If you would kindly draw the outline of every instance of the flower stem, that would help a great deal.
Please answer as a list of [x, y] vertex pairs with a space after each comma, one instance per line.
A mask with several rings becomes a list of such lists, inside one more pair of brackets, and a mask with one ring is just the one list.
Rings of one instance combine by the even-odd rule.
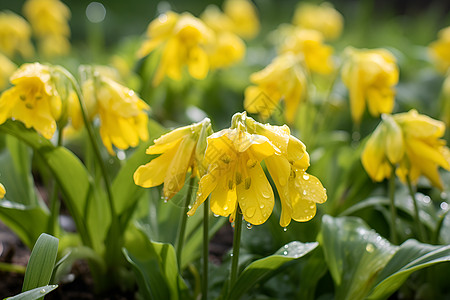
[[390, 177], [389, 182], [389, 197], [390, 201], [391, 221], [391, 229], [390, 227], [392, 243], [397, 244], [398, 244], [398, 240], [396, 226], [397, 214], [395, 204], [395, 180], [396, 178], [393, 170]]
[[204, 209], [203, 224], [203, 270], [202, 293], [202, 298], [203, 300], [207, 300], [208, 288], [208, 277], [209, 255], [209, 197], [205, 200], [203, 208]]
[[420, 241], [425, 242], [426, 238], [424, 229], [422, 223], [420, 219], [420, 212], [414, 190], [413, 189], [411, 181], [408, 175], [406, 179], [407, 183], [408, 189], [414, 205], [414, 218]]
[[176, 246], [176, 253], [179, 270], [181, 267], [181, 259], [182, 251], [184, 243], [184, 238], [186, 229], [187, 217], [187, 213], [189, 209], [189, 205], [191, 200], [192, 193], [195, 179], [195, 176], [191, 176], [189, 183], [188, 191], [185, 200], [184, 206], [181, 217], [181, 220], [178, 232], [178, 236]]
[[[60, 206], [60, 202], [58, 196], [58, 192], [59, 192], [56, 181], [54, 179], [52, 193], [49, 199], [50, 213], [50, 217], [48, 227], [48, 233], [55, 236], [57, 235], [56, 232], [58, 227], [58, 223]], [[63, 128], [60, 128], [58, 132], [58, 138], [57, 145], [58, 147], [62, 146], [62, 144]]]
[[234, 226], [234, 233], [233, 244], [232, 261], [230, 277], [230, 281], [229, 290], [230, 290], [230, 292], [234, 285], [238, 275], [239, 252], [240, 250], [240, 243], [242, 228], [242, 213], [239, 207], [236, 212], [236, 214]]

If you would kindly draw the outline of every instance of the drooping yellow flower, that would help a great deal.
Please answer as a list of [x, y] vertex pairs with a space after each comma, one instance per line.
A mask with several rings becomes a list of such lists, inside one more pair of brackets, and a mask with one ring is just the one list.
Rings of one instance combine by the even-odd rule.
[[[246, 221], [252, 224], [257, 225], [264, 223], [269, 217], [272, 212], [274, 204], [274, 194], [271, 186], [262, 169], [261, 162], [265, 162], [280, 192], [286, 192], [282, 197], [283, 214], [279, 224], [286, 227], [292, 219], [302, 221], [310, 220], [315, 215], [315, 202], [324, 202], [323, 196], [324, 190], [320, 183], [322, 190], [316, 194], [318, 180], [311, 177], [310, 183], [305, 170], [309, 164], [309, 158], [302, 143], [290, 135], [287, 126], [279, 127], [266, 126], [256, 122], [244, 113], [238, 113], [233, 116], [231, 128], [222, 130], [208, 137], [207, 147], [204, 158], [205, 163], [208, 167], [207, 173], [201, 178], [196, 200], [188, 215], [193, 215], [198, 207], [210, 195], [211, 210], [217, 215], [230, 216], [230, 221], [234, 220], [237, 209], [241, 210]], [[297, 180], [293, 180], [294, 176], [290, 174], [296, 174], [301, 177]]]
[[2, 186], [4, 185], [0, 183], [0, 199], [3, 199], [6, 193], [6, 190], [4, 186]]
[[0, 51], [2, 52], [10, 58], [14, 57], [18, 53], [25, 58], [33, 56], [34, 50], [30, 40], [31, 36], [31, 29], [29, 24], [20, 16], [12, 12], [8, 11], [0, 11]]
[[334, 69], [334, 64], [332, 59], [333, 49], [332, 47], [323, 43], [324, 37], [318, 30], [296, 28], [292, 30], [292, 34], [288, 35], [282, 44], [280, 50], [281, 53], [292, 52], [297, 55], [303, 55], [306, 66], [312, 72], [326, 75], [331, 73]]
[[401, 180], [406, 181], [408, 177], [412, 182], [416, 182], [421, 175], [427, 177], [433, 186], [443, 189], [443, 185], [438, 172], [439, 166], [450, 171], [450, 151], [446, 145], [445, 140], [441, 139], [445, 131], [445, 126], [443, 122], [436, 120], [424, 115], [419, 114], [416, 110], [412, 110], [406, 113], [400, 113], [392, 116], [383, 114], [382, 121], [367, 142], [362, 155], [362, 162], [365, 169], [371, 178], [375, 181], [381, 181], [385, 178], [389, 178], [392, 174], [393, 166], [396, 166], [396, 174]]
[[233, 32], [233, 23], [231, 19], [219, 10], [221, 9], [214, 5], [209, 5], [205, 10], [200, 17], [205, 23], [209, 27], [215, 32], [215, 42], [211, 43], [210, 44], [207, 50], [210, 62], [210, 66], [212, 69], [228, 67], [242, 60], [245, 54], [246, 48], [244, 43], [240, 37]]
[[351, 113], [354, 122], [360, 124], [366, 105], [366, 100], [369, 111], [372, 116], [378, 116], [383, 113], [390, 113], [393, 111], [395, 94], [394, 86], [398, 83], [399, 73], [395, 58], [388, 50], [382, 49], [373, 49], [375, 50], [347, 48], [346, 52], [348, 56], [342, 67], [342, 80], [349, 90]]
[[105, 76], [97, 74], [96, 78], [87, 80], [83, 85], [83, 93], [89, 119], [98, 115], [100, 122], [100, 135], [105, 146], [110, 154], [114, 155], [113, 145], [117, 148], [122, 150], [137, 146], [140, 140], [144, 141], [148, 139], [148, 130], [147, 126], [148, 120], [148, 115], [146, 111], [149, 110], [149, 106], [137, 96], [135, 92], [111, 79]]
[[180, 15], [173, 12], [169, 12], [160, 16], [149, 24], [147, 31], [148, 40], [143, 44], [138, 52], [139, 57], [146, 56], [151, 52], [159, 48], [162, 53], [160, 62], [153, 80], [153, 85], [158, 85], [165, 76], [175, 80], [181, 80], [183, 69], [186, 66], [190, 75], [197, 79], [203, 79], [207, 76], [209, 69], [209, 63], [208, 56], [205, 50], [206, 45], [212, 41], [214, 37], [213, 33], [202, 21], [188, 13], [184, 13]]
[[447, 72], [450, 66], [450, 26], [440, 30], [438, 34], [439, 39], [433, 42], [429, 46], [429, 52], [435, 64], [439, 71], [443, 73]]
[[304, 68], [303, 60], [299, 57], [289, 52], [277, 57], [264, 69], [251, 75], [250, 80], [256, 86], [249, 86], [245, 91], [245, 95], [244, 106], [247, 111], [251, 113], [257, 113], [265, 120], [277, 111], [281, 111], [279, 103], [282, 98], [285, 105], [284, 114], [288, 123], [293, 124], [300, 103], [304, 100], [306, 94], [307, 78]]
[[231, 31], [235, 33], [241, 37], [245, 39], [250, 39], [255, 37], [259, 33], [260, 27], [259, 19], [257, 13], [256, 8], [251, 1], [247, 0], [226, 0], [223, 5], [223, 9], [226, 16], [227, 15], [231, 21], [232, 25]]
[[342, 32], [343, 24], [343, 18], [341, 14], [333, 7], [333, 5], [327, 2], [324, 2], [319, 5], [317, 5], [310, 3], [302, 3], [296, 8], [293, 19], [293, 24], [302, 27], [300, 28], [311, 29], [316, 30], [322, 33], [326, 39], [332, 40], [338, 38]]
[[0, 91], [2, 91], [7, 87], [9, 82], [9, 78], [14, 72], [17, 68], [17, 66], [9, 59], [4, 55], [1, 52], [0, 55]]
[[59, 118], [61, 113], [61, 99], [53, 83], [52, 79], [51, 68], [47, 66], [36, 63], [31, 64], [23, 64], [10, 78], [11, 82], [14, 86], [3, 92], [0, 98], [0, 124], [4, 123], [7, 119], [11, 118], [23, 122], [27, 128], [32, 127], [46, 138], [50, 140], [57, 128], [56, 122]]
[[168, 133], [155, 140], [153, 145], [148, 148], [146, 154], [162, 154], [145, 165], [140, 166], [134, 174], [134, 183], [145, 188], [157, 186], [164, 183], [163, 192], [165, 199], [169, 200], [179, 192], [183, 186], [185, 182], [187, 172], [191, 170], [191, 176], [195, 176], [198, 170], [202, 170], [197, 154], [199, 148], [202, 148], [206, 140], [206, 136], [212, 132], [211, 127], [210, 120], [206, 118], [202, 122], [179, 128]]
[[287, 227], [292, 219], [296, 221], [303, 222], [310, 220], [316, 215], [316, 203], [324, 203], [327, 199], [326, 191], [318, 178], [307, 173], [306, 170], [309, 166], [309, 156], [303, 143], [290, 134], [289, 127], [285, 125], [279, 126], [264, 125], [254, 121], [252, 118], [247, 118], [246, 122], [249, 128], [253, 128], [254, 132], [267, 138], [280, 150], [280, 154], [276, 154], [265, 159], [265, 163], [278, 191], [280, 198], [282, 210], [280, 220], [280, 226]]

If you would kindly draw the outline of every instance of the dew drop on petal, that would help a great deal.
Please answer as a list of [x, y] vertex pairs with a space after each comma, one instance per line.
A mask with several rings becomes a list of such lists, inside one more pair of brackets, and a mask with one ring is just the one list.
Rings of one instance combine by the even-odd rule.
[[307, 191], [305, 190], [304, 189], [302, 193], [305, 197], [307, 195]]
[[226, 205], [222, 208], [226, 211], [228, 210], [228, 206]]
[[264, 204], [260, 204], [259, 208], [260, 207], [262, 209], [266, 206]]
[[219, 215], [214, 213], [213, 216], [215, 217], [219, 217]]
[[271, 196], [270, 192], [266, 190], [263, 190], [265, 191], [261, 191], [263, 192], [261, 193], [264, 198], [269, 199]]
[[309, 180], [309, 175], [305, 173], [303, 176], [304, 181], [305, 180]]
[[246, 212], [246, 216], [250, 218], [254, 216], [256, 211], [256, 208], [255, 207], [251, 207], [249, 208], [244, 212]]
[[248, 228], [246, 229], [252, 229], [253, 225], [251, 223], [247, 223], [246, 227]]

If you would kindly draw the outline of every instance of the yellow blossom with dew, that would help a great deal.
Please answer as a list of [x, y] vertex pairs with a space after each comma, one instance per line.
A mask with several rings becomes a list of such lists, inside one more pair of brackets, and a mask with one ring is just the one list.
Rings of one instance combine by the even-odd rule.
[[308, 3], [301, 3], [294, 12], [293, 23], [294, 24], [302, 28], [316, 30], [322, 33], [326, 39], [332, 40], [338, 38], [341, 34], [343, 27], [343, 17], [333, 6], [333, 5], [327, 2], [324, 2], [319, 5]]
[[256, 8], [251, 1], [247, 0], [226, 0], [223, 5], [223, 9], [226, 16], [228, 16], [231, 21], [232, 25], [231, 31], [235, 33], [241, 37], [245, 39], [250, 39], [255, 37], [259, 32], [260, 28], [260, 24]]
[[283, 99], [285, 106], [284, 114], [288, 123], [293, 124], [300, 103], [304, 100], [306, 95], [307, 77], [303, 61], [300, 57], [288, 52], [277, 57], [264, 69], [251, 75], [250, 80], [254, 85], [247, 87], [245, 94], [244, 106], [247, 111], [251, 113], [257, 113], [264, 119], [270, 117], [279, 107], [280, 100]]
[[369, 111], [372, 116], [378, 116], [383, 113], [390, 113], [393, 111], [395, 94], [394, 86], [398, 83], [399, 73], [395, 58], [389, 50], [381, 49], [360, 49], [348, 48], [345, 50], [347, 57], [342, 67], [342, 79], [344, 83], [349, 90], [351, 114], [354, 122], [360, 124], [367, 103]]
[[4, 90], [8, 85], [9, 81], [9, 77], [13, 74], [17, 67], [10, 59], [1, 53], [0, 54], [0, 91]]
[[164, 183], [163, 192], [165, 200], [169, 200], [180, 191], [185, 182], [187, 172], [191, 170], [191, 176], [196, 176], [198, 170], [202, 170], [203, 166], [198, 166], [201, 158], [197, 156], [203, 147], [206, 140], [206, 136], [212, 132], [210, 120], [206, 117], [203, 121], [187, 126], [176, 129], [162, 136], [154, 141], [154, 145], [150, 146], [145, 153], [150, 154], [162, 154], [150, 162], [139, 167], [134, 174], [134, 180], [135, 184], [146, 188], [160, 185]]
[[10, 78], [11, 82], [14, 86], [4, 91], [0, 97], [0, 124], [4, 123], [7, 119], [11, 118], [23, 122], [27, 128], [32, 127], [46, 138], [50, 139], [56, 130], [57, 126], [56, 122], [59, 118], [61, 114], [61, 99], [53, 83], [51, 67], [36, 63], [31, 64], [23, 64]]
[[[251, 224], [258, 225], [264, 223], [269, 217], [272, 212], [274, 204], [274, 193], [261, 165], [262, 161], [271, 163], [271, 159], [274, 159], [273, 165], [277, 168], [278, 164], [287, 163], [288, 169], [271, 171], [271, 176], [276, 180], [282, 180], [277, 177], [282, 176], [286, 181], [283, 186], [287, 185], [291, 170], [289, 166], [293, 166], [300, 176], [307, 174], [304, 171], [310, 163], [303, 144], [288, 134], [287, 126], [279, 127], [272, 127], [263, 125], [256, 122], [244, 113], [238, 113], [233, 116], [231, 128], [222, 130], [208, 137], [204, 163], [209, 166], [206, 174], [201, 178], [196, 200], [188, 215], [193, 215], [198, 207], [210, 195], [211, 210], [217, 215], [230, 216], [230, 221], [234, 220], [237, 209], [241, 210], [246, 221]], [[302, 198], [303, 192], [309, 184], [304, 184], [304, 188], [298, 188], [292, 180], [293, 184], [289, 181], [291, 194], [283, 198], [283, 216], [279, 223], [286, 227], [292, 218], [302, 221], [306, 221], [314, 216], [311, 209], [305, 211], [305, 205], [311, 205], [315, 203], [305, 202], [306, 196]], [[316, 202], [326, 201], [322, 198]], [[289, 204], [289, 210], [285, 206]]]
[[0, 183], [0, 199], [3, 199], [6, 193], [6, 190], [4, 186], [2, 186], [4, 185]]
[[27, 21], [20, 16], [12, 12], [8, 11], [0, 11], [0, 51], [2, 52], [10, 58], [14, 57], [18, 53], [25, 58], [31, 57], [33, 55], [34, 51], [33, 47], [31, 43], [31, 30], [30, 26]]
[[447, 72], [450, 66], [450, 26], [440, 30], [438, 34], [439, 39], [433, 42], [429, 46], [429, 52], [435, 64], [439, 71], [443, 73]]
[[412, 110], [406, 113], [401, 113], [394, 115], [383, 114], [381, 122], [367, 142], [362, 154], [362, 163], [369, 176], [375, 181], [381, 181], [385, 178], [389, 178], [392, 174], [393, 167], [396, 167], [396, 174], [402, 181], [406, 181], [408, 177], [412, 182], [416, 182], [421, 175], [427, 176], [431, 184], [443, 190], [443, 185], [438, 170], [439, 166], [450, 171], [450, 151], [446, 144], [445, 140], [441, 139], [445, 132], [445, 126], [443, 122], [436, 120], [424, 115], [419, 114], [416, 110]]
[[190, 75], [197, 79], [203, 79], [207, 76], [209, 69], [209, 60], [205, 48], [214, 38], [214, 33], [199, 19], [188, 13], [184, 13], [179, 15], [173, 12], [169, 12], [161, 15], [149, 24], [147, 31], [148, 40], [143, 43], [138, 53], [141, 58], [158, 49], [161, 51], [161, 58], [153, 80], [153, 85], [158, 85], [166, 75], [173, 80], [181, 80], [184, 66], [186, 67]]
[[149, 106], [141, 99], [137, 95], [134, 91], [120, 84], [108, 77], [96, 74], [94, 79], [90, 79], [84, 82], [83, 87], [83, 93], [88, 116], [91, 119], [98, 115], [100, 122], [100, 135], [105, 146], [110, 154], [114, 156], [113, 144], [116, 148], [124, 150], [138, 145], [140, 140], [144, 141], [148, 139], [148, 114]]
[[297, 55], [303, 55], [305, 63], [308, 69], [313, 72], [325, 75], [332, 73], [334, 69], [334, 64], [332, 59], [333, 49], [331, 46], [324, 44], [324, 37], [319, 31], [308, 29], [294, 28], [291, 34], [287, 35], [280, 48], [280, 53], [292, 52]]

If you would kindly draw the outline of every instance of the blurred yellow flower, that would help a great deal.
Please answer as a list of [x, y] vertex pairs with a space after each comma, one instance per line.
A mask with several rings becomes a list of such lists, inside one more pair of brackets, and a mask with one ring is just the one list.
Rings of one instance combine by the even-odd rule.
[[9, 59], [4, 55], [1, 52], [0, 55], [0, 91], [4, 90], [8, 85], [9, 81], [9, 78], [17, 68], [17, 66]]
[[4, 185], [0, 183], [0, 199], [3, 199], [6, 193], [6, 190], [4, 186], [2, 186]]
[[56, 56], [61, 56], [69, 53], [70, 51], [71, 46], [69, 41], [67, 38], [60, 36], [48, 36], [41, 39], [38, 45], [39, 50], [43, 55], [47, 57]]
[[[246, 113], [238, 113], [233, 116], [231, 128], [222, 130], [208, 137], [204, 161], [208, 168], [207, 173], [200, 180], [196, 200], [188, 215], [193, 215], [198, 207], [210, 195], [211, 209], [215, 214], [223, 216], [230, 216], [230, 221], [234, 220], [237, 209], [241, 210], [246, 221], [252, 224], [257, 225], [264, 223], [269, 217], [272, 212], [274, 204], [274, 194], [271, 186], [264, 173], [260, 162], [264, 161], [280, 193], [284, 193], [281, 198], [283, 212], [280, 222], [281, 226], [287, 226], [291, 220], [306, 221], [312, 218], [315, 214], [315, 202], [321, 203], [326, 200], [325, 192], [319, 181], [314, 177], [304, 172], [309, 165], [309, 157], [302, 142], [291, 136], [287, 126], [277, 126], [263, 125], [246, 116]], [[299, 176], [296, 181], [294, 176]]]
[[165, 76], [175, 80], [180, 80], [182, 77], [183, 66], [187, 66], [188, 71], [191, 76], [197, 79], [203, 79], [207, 76], [209, 69], [209, 63], [208, 56], [205, 50], [206, 45], [214, 40], [214, 33], [200, 20], [188, 13], [184, 13], [180, 15], [173, 12], [169, 12], [160, 16], [149, 24], [147, 31], [148, 40], [143, 43], [137, 54], [141, 57], [145, 56], [158, 48], [162, 52], [160, 62], [153, 80], [153, 85], [158, 85]]
[[327, 2], [324, 2], [319, 5], [314, 4], [310, 3], [302, 3], [296, 8], [293, 19], [293, 24], [294, 24], [302, 28], [316, 30], [322, 33], [326, 39], [332, 40], [338, 38], [342, 32], [343, 24], [343, 18], [341, 14], [333, 7], [333, 5]]
[[439, 71], [443, 73], [447, 72], [450, 66], [450, 26], [440, 30], [438, 34], [439, 39], [433, 42], [429, 46], [429, 51], [432, 58], [435, 64]]
[[362, 162], [365, 169], [371, 178], [375, 181], [380, 181], [391, 176], [393, 168], [395, 165], [397, 175], [402, 181], [406, 181], [408, 176], [412, 182], [416, 182], [421, 175], [427, 177], [433, 186], [443, 189], [443, 185], [438, 170], [438, 166], [450, 171], [450, 151], [446, 145], [445, 140], [441, 139], [445, 131], [445, 126], [443, 122], [436, 120], [424, 115], [419, 114], [416, 110], [412, 110], [406, 113], [400, 113], [392, 116], [384, 114], [382, 116], [382, 121], [367, 142], [362, 155]]
[[235, 33], [241, 37], [245, 39], [250, 39], [255, 37], [259, 33], [260, 27], [259, 19], [257, 13], [256, 8], [251, 1], [247, 0], [226, 0], [223, 5], [224, 14], [228, 16], [232, 23], [232, 27], [231, 31]]
[[98, 115], [100, 122], [100, 135], [105, 146], [110, 154], [114, 156], [113, 144], [116, 148], [124, 150], [138, 145], [140, 140], [144, 141], [148, 139], [148, 115], [146, 111], [149, 110], [149, 106], [142, 100], [138, 97], [134, 91], [105, 76], [97, 74], [94, 79], [90, 79], [84, 82], [83, 87], [83, 93], [89, 119]]
[[280, 150], [280, 154], [276, 154], [265, 159], [265, 163], [270, 174], [274, 182], [280, 197], [282, 211], [280, 219], [280, 225], [284, 227], [288, 226], [291, 220], [302, 222], [308, 221], [314, 217], [316, 213], [316, 203], [324, 203], [327, 199], [326, 191], [318, 178], [307, 173], [306, 170], [309, 166], [309, 156], [303, 143], [290, 134], [289, 127], [285, 125], [279, 126], [264, 125], [257, 122], [250, 118], [247, 118], [247, 123], [249, 128], [254, 128], [255, 132], [267, 138]]
[[31, 30], [30, 26], [25, 19], [18, 15], [12, 12], [8, 11], [0, 11], [0, 51], [2, 52], [10, 58], [14, 56], [18, 53], [25, 58], [28, 58], [32, 56], [34, 52], [34, 50], [30, 40], [31, 36]]
[[11, 82], [14, 86], [3, 92], [0, 98], [0, 124], [4, 123], [7, 119], [11, 118], [23, 122], [27, 128], [32, 127], [46, 138], [50, 139], [56, 130], [57, 126], [56, 122], [59, 118], [61, 114], [61, 99], [53, 83], [52, 79], [51, 68], [47, 66], [36, 63], [31, 64], [23, 64], [10, 78]]
[[257, 113], [264, 119], [270, 117], [277, 109], [281, 111], [279, 103], [282, 98], [285, 105], [284, 114], [287, 122], [293, 124], [300, 103], [304, 100], [306, 93], [307, 81], [307, 77], [301, 57], [288, 52], [277, 57], [264, 69], [251, 75], [250, 80], [256, 86], [249, 86], [245, 91], [244, 108], [251, 113]]
[[394, 86], [398, 83], [399, 73], [395, 58], [389, 50], [381, 49], [376, 49], [372, 50], [366, 49], [355, 49], [350, 47], [345, 50], [347, 57], [342, 67], [342, 79], [344, 83], [349, 90], [351, 113], [354, 122], [360, 124], [366, 105], [366, 100], [369, 111], [372, 116], [378, 116], [382, 113], [390, 113], [393, 111], [395, 94]]
[[334, 64], [332, 58], [333, 49], [331, 46], [323, 44], [323, 36], [319, 31], [308, 29], [303, 29], [295, 28], [290, 35], [287, 36], [280, 48], [280, 53], [292, 52], [297, 55], [302, 55], [304, 58], [305, 64], [310, 71], [326, 75], [331, 73], [334, 69]]
[[202, 146], [206, 140], [205, 134], [208, 135], [212, 132], [210, 120], [206, 118], [203, 121], [187, 126], [179, 128], [168, 133], [155, 140], [153, 145], [148, 148], [146, 154], [161, 154], [159, 157], [155, 158], [150, 162], [139, 167], [134, 174], [134, 180], [135, 184], [146, 188], [157, 186], [164, 183], [163, 192], [165, 200], [169, 200], [179, 192], [183, 186], [185, 182], [187, 172], [191, 170], [191, 176], [196, 176], [200, 161], [196, 154], [198, 148]]

